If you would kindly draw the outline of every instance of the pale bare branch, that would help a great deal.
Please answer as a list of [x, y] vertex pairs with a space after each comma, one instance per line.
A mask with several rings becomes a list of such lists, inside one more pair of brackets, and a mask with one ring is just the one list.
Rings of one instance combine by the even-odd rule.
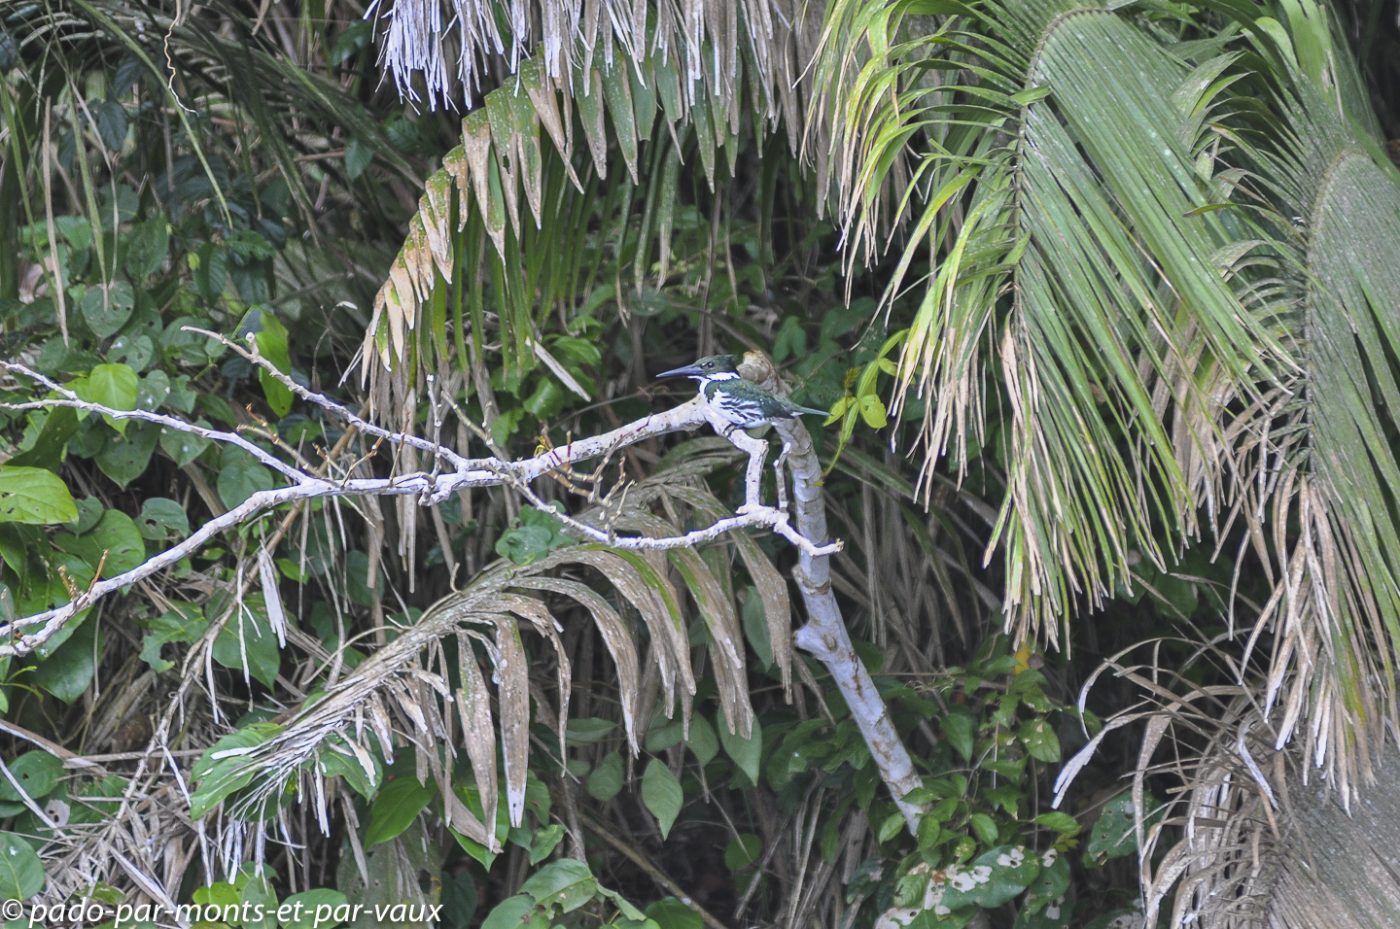
[[[270, 372], [298, 396], [339, 416], [354, 428], [384, 440], [429, 451], [434, 455], [434, 469], [380, 477], [334, 480], [286, 463], [238, 434], [196, 425], [174, 417], [140, 410], [122, 411], [83, 398], [23, 364], [0, 361], [0, 369], [29, 378], [57, 395], [19, 403], [0, 404], [0, 409], [29, 410], [65, 407], [118, 419], [136, 419], [243, 449], [289, 481], [283, 486], [256, 492], [226, 512], [207, 521], [187, 537], [121, 574], [95, 581], [66, 604], [0, 625], [0, 658], [29, 654], [54, 635], [73, 617], [106, 596], [176, 565], [220, 534], [246, 524], [273, 507], [303, 500], [344, 497], [418, 496], [425, 505], [437, 505], [457, 493], [481, 487], [508, 486], [522, 493], [533, 505], [559, 517], [530, 487], [531, 481], [584, 460], [613, 453], [616, 449], [667, 433], [692, 429], [708, 422], [750, 456], [745, 504], [738, 514], [684, 534], [656, 538], [619, 535], [564, 515], [564, 527], [574, 534], [624, 550], [660, 550], [693, 546], [745, 528], [763, 528], [779, 534], [810, 558], [838, 552], [841, 544], [807, 539], [792, 526], [785, 511], [760, 503], [758, 482], [767, 443], [728, 429], [728, 423], [714, 417], [698, 397], [665, 412], [651, 415], [602, 434], [571, 441], [530, 458], [511, 460], [496, 458], [469, 459], [430, 440], [380, 429], [333, 401], [294, 382], [254, 350], [249, 351], [215, 334], [204, 333], [223, 342], [255, 365]], [[437, 470], [443, 462], [453, 465], [450, 471]]]

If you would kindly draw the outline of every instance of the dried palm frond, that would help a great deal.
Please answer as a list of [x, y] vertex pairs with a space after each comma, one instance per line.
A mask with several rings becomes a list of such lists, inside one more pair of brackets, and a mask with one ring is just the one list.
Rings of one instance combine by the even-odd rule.
[[[1312, 763], [1299, 750], [1272, 754], [1265, 739], [1254, 739], [1254, 750], [1273, 762], [1262, 767], [1263, 781], [1255, 780], [1228, 746], [1219, 746], [1197, 770], [1179, 818], [1183, 836], [1167, 850], [1148, 889], [1147, 924], [1152, 924], [1160, 908], [1171, 899], [1173, 926], [1198, 925], [1221, 929], [1368, 929], [1400, 923], [1400, 851], [1389, 837], [1400, 814], [1400, 755], [1392, 744], [1377, 752], [1376, 780], [1360, 790], [1357, 802], [1344, 806], [1340, 793], [1303, 782], [1299, 776]], [[1238, 727], [1251, 712], [1243, 699], [1230, 720]]]
[[[569, 604], [585, 609], [615, 664], [624, 731], [634, 752], [652, 707], [645, 705], [640, 670], [645, 660], [658, 668], [664, 713], [680, 712], [687, 725], [696, 688], [682, 590], [686, 591], [709, 628], [708, 656], [720, 685], [718, 695], [726, 726], [743, 735], [752, 727], [743, 639], [731, 593], [700, 554], [688, 549], [637, 552], [583, 544], [563, 547], [527, 567], [501, 561], [428, 610], [417, 621], [282, 722], [244, 728], [220, 741], [196, 766], [193, 810], [197, 816], [222, 805], [225, 828], [240, 832], [268, 818], [294, 784], [325, 830], [329, 824], [328, 777], [345, 776], [349, 782], [376, 787], [381, 774], [377, 756], [391, 761], [399, 751], [412, 750], [420, 780], [438, 784], [446, 823], [460, 834], [495, 849], [497, 761], [501, 758], [508, 820], [517, 825], [523, 815], [532, 717], [546, 714], [562, 745], [573, 674], [560, 635]], [[698, 505], [698, 515], [716, 504], [707, 493], [687, 483], [692, 467], [663, 472], [632, 489], [627, 510], [609, 522], [650, 533], [674, 534], [676, 527], [650, 508], [665, 501], [670, 508]], [[770, 614], [766, 617], [776, 642], [791, 639], [786, 596], [773, 590], [776, 571], [757, 547], [740, 549]], [[530, 665], [538, 660], [525, 642], [525, 633], [542, 640], [557, 670], [556, 706], [544, 707], [540, 690], [532, 694]], [[475, 814], [454, 791], [451, 770], [459, 745], [471, 766], [482, 810]], [[786, 680], [791, 653], [774, 649]]]
[[[406, 91], [420, 71], [428, 77], [428, 98], [440, 101], [457, 79], [475, 91], [485, 62], [502, 57], [509, 74], [484, 92], [463, 120], [462, 141], [427, 182], [404, 243], [376, 297], [365, 339], [361, 368], [381, 409], [413, 407], [422, 372], [465, 366], [468, 341], [479, 359], [484, 341], [498, 342], [507, 371], [549, 362], [538, 341], [543, 314], [558, 306], [570, 316], [586, 295], [577, 291], [590, 261], [604, 264], [603, 279], [622, 276], [626, 242], [635, 236], [635, 254], [626, 254], [640, 282], [656, 263], [660, 281], [668, 274], [680, 163], [697, 157], [712, 188], [722, 152], [732, 174], [742, 146], [783, 124], [795, 148], [805, 107], [801, 73], [814, 45], [817, 13], [797, 0], [748, 0], [742, 4], [690, 4], [683, 15], [664, 4], [650, 18], [644, 7], [516, 2], [510, 6], [509, 29], [498, 35], [487, 4], [456, 0], [402, 0], [375, 10], [388, 23], [383, 61]], [[600, 226], [615, 229], [617, 243], [585, 249]], [[627, 177], [602, 184], [620, 160]], [[450, 78], [449, 57], [455, 59], [458, 78]], [[631, 205], [642, 206], [639, 227]]]
[[[1219, 663], [1239, 675], [1230, 641], [1203, 646], [1181, 669], [1163, 667], [1156, 650], [1166, 643], [1150, 643], [1146, 661], [1126, 663], [1127, 651], [1110, 659], [1102, 670], [1135, 685], [1142, 699], [1109, 719], [1103, 731], [1067, 765], [1058, 785], [1059, 797], [1109, 732], [1137, 723], [1145, 730], [1131, 789], [1146, 913], [1144, 925], [1157, 925], [1159, 912], [1170, 909], [1170, 926], [1207, 926], [1216, 929], [1360, 929], [1394, 924], [1400, 913], [1400, 852], [1388, 838], [1400, 807], [1400, 755], [1391, 736], [1375, 748], [1374, 780], [1351, 793], [1331, 789], [1308, 775], [1315, 762], [1299, 743], [1280, 751], [1274, 748], [1281, 712], [1263, 713], [1257, 691], [1240, 685], [1203, 686], [1193, 681], [1203, 660]], [[1145, 783], [1167, 777], [1179, 784], [1165, 810], [1147, 808]]]

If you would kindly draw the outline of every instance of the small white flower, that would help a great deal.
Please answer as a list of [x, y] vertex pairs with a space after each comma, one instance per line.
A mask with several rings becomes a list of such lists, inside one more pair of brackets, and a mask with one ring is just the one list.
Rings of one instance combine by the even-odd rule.
[[975, 882], [979, 884], [986, 883], [990, 881], [992, 870], [990, 866], [980, 865], [973, 869], [972, 875]]
[[1043, 854], [1041, 860], [1043, 866], [1048, 868], [1054, 864], [1058, 857], [1058, 850], [1052, 847]]
[[1046, 917], [1051, 920], [1058, 920], [1060, 916], [1061, 910], [1060, 906], [1055, 904], [1051, 904], [1046, 907], [1045, 912]]

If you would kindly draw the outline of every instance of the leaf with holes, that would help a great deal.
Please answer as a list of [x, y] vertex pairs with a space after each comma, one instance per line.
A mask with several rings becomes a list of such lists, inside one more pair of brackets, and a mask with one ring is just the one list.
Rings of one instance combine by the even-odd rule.
[[564, 913], [570, 912], [591, 901], [597, 893], [598, 884], [585, 863], [573, 858], [562, 858], [545, 866], [524, 882], [520, 889], [521, 893], [531, 896], [539, 906], [551, 909], [557, 908]]
[[4, 466], [0, 468], [0, 523], [16, 523], [34, 525], [69, 524], [79, 518], [75, 503], [63, 480], [43, 468]]
[[987, 909], [1001, 905], [1022, 892], [1040, 873], [1040, 862], [1038, 856], [1021, 846], [1005, 845], [990, 850], [966, 864], [949, 866], [946, 871], [947, 886], [941, 902], [954, 911], [972, 905]]
[[[24, 753], [9, 763], [10, 772], [19, 786], [31, 800], [38, 800], [50, 794], [57, 785], [63, 770], [62, 761], [47, 752], [35, 750]], [[0, 777], [0, 801], [12, 802], [21, 801], [20, 793], [8, 778]]]

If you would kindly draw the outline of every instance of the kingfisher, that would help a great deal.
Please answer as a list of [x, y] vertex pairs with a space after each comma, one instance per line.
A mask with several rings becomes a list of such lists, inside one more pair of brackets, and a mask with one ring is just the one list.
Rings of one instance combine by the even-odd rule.
[[736, 428], [751, 429], [771, 424], [778, 420], [792, 420], [804, 415], [828, 416], [828, 411], [799, 405], [772, 393], [745, 378], [739, 373], [740, 357], [732, 354], [704, 356], [689, 365], [662, 372], [656, 378], [688, 377], [698, 382], [699, 392], [707, 405]]

